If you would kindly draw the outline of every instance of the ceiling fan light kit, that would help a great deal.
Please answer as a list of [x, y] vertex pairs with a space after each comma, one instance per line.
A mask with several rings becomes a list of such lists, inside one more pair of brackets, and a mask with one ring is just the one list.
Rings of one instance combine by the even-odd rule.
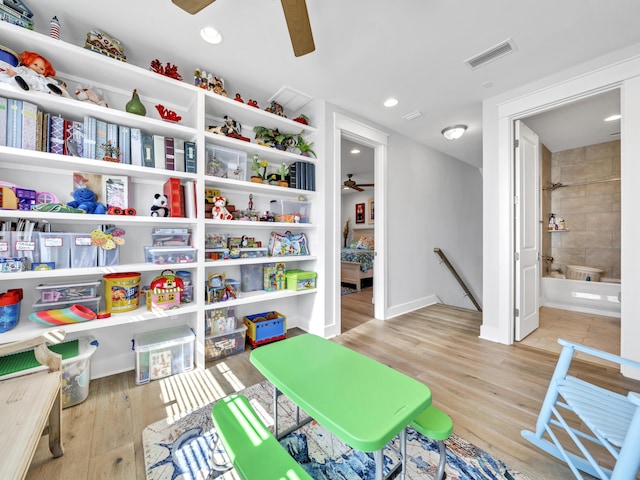
[[348, 179], [344, 182], [342, 188], [343, 190], [352, 189], [359, 192], [363, 192], [365, 190], [361, 187], [374, 187], [374, 183], [366, 184], [358, 184], [353, 180], [352, 179], [353, 174], [347, 174]]
[[449, 140], [455, 140], [461, 137], [466, 131], [468, 127], [465, 125], [459, 124], [457, 125], [449, 126], [442, 130], [441, 132], [444, 137]]
[[[295, 56], [297, 57], [305, 55], [314, 51], [315, 47], [306, 4], [306, 0], [281, 0], [283, 10]], [[173, 3], [190, 14], [194, 15], [215, 1], [216, 0], [172, 0]], [[218, 33], [219, 38], [218, 43], [223, 39]], [[208, 41], [205, 37], [205, 41]]]

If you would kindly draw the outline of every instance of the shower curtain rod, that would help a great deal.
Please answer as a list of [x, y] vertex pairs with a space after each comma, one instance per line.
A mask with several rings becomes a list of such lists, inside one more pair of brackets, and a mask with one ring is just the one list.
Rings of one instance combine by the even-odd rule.
[[543, 190], [554, 190], [558, 188], [567, 187], [582, 186], [595, 184], [612, 182], [622, 180], [619, 178], [612, 178], [614, 179], [601, 180], [597, 180], [570, 184], [554, 183], [547, 187], [543, 187]]

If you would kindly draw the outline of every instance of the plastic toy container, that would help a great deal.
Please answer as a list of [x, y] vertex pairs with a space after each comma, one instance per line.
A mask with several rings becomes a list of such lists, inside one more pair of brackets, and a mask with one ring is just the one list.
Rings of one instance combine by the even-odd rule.
[[252, 347], [257, 346], [286, 338], [286, 317], [276, 311], [272, 311], [246, 316], [244, 318], [244, 323], [247, 327], [247, 338]]
[[134, 335], [133, 348], [136, 354], [136, 384], [144, 384], [151, 381], [193, 369], [194, 363], [194, 350], [195, 336], [191, 329], [184, 325], [166, 329], [153, 331]]
[[189, 247], [159, 246], [144, 246], [145, 256], [145, 260], [147, 263], [160, 264], [172, 264], [191, 263], [195, 261], [196, 255], [196, 249]]
[[316, 272], [297, 270], [289, 270], [286, 272], [287, 284], [287, 289], [296, 291], [305, 290], [316, 288], [316, 279], [317, 275]]
[[244, 351], [245, 347], [245, 335], [247, 327], [240, 319], [236, 319], [236, 328], [230, 331], [224, 331], [216, 335], [210, 336], [205, 338], [205, 351], [206, 361], [215, 361]]
[[40, 302], [45, 303], [67, 301], [74, 301], [89, 298], [93, 298], [97, 297], [98, 289], [101, 281], [90, 281], [92, 282], [72, 283], [50, 284], [41, 284], [35, 287], [36, 291], [40, 296]]
[[241, 265], [241, 292], [247, 292], [259, 290], [263, 290], [264, 286], [263, 281], [264, 269], [263, 264], [250, 264], [246, 265]]
[[57, 302], [45, 302], [39, 301], [33, 304], [32, 308], [34, 312], [62, 309], [67, 308], [75, 304], [81, 305], [90, 309], [97, 314], [100, 309], [100, 303], [102, 296], [80, 299], [76, 299]]
[[[91, 336], [87, 336], [47, 347], [53, 351], [62, 355], [62, 407], [65, 408], [76, 405], [84, 401], [88, 397], [91, 374], [91, 358], [99, 346], [98, 340]], [[44, 370], [48, 367], [38, 364], [32, 349], [0, 358], [0, 380], [3, 380]]]
[[270, 211], [274, 216], [276, 222], [297, 223], [309, 223], [310, 202], [286, 200], [271, 200], [270, 205]]
[[135, 272], [124, 272], [120, 273], [108, 274], [103, 276], [104, 285], [105, 305], [107, 311], [111, 313], [119, 313], [126, 312], [137, 309], [139, 305], [141, 273]]
[[13, 289], [8, 291], [0, 296], [0, 333], [8, 331], [14, 328], [18, 323], [20, 315], [20, 308], [23, 295], [22, 289]]

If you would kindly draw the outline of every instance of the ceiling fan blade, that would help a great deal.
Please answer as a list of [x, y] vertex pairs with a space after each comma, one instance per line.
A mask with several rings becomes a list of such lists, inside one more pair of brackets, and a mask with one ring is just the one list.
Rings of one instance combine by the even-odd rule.
[[374, 187], [374, 184], [370, 183], [372, 184], [362, 184], [358, 183], [357, 186], [362, 187]]
[[172, 0], [172, 2], [180, 8], [191, 14], [195, 14], [215, 1], [216, 0]]
[[281, 0], [281, 1], [295, 56], [299, 57], [314, 51], [315, 47], [305, 0]]
[[359, 187], [361, 186], [356, 185], [349, 187], [359, 192], [363, 192], [365, 190]]

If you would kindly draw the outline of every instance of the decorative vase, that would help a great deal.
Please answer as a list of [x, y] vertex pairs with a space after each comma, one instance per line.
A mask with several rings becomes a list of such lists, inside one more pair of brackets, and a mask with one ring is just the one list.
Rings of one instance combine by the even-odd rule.
[[251, 176], [251, 181], [255, 183], [263, 183], [263, 181], [262, 177], [258, 176]]
[[134, 89], [132, 95], [131, 99], [125, 106], [126, 111], [129, 113], [145, 116], [146, 114], [146, 109], [140, 100], [139, 96], [136, 89]]
[[115, 163], [119, 163], [120, 161], [120, 159], [116, 157], [104, 156], [103, 159], [103, 161], [106, 161]]

